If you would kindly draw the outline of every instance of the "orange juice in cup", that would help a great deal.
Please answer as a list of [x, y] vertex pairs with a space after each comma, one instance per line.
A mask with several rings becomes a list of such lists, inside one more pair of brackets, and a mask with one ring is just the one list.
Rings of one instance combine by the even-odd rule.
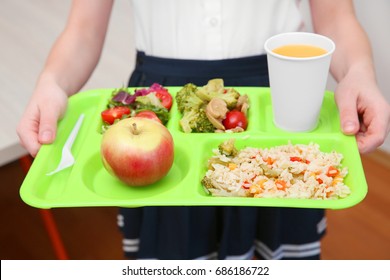
[[290, 33], [283, 33], [272, 37], [267, 40], [264, 45], [267, 55], [273, 111], [273, 119], [276, 126], [284, 130], [294, 132], [304, 132], [314, 130], [317, 126], [328, 75], [332, 53], [335, 51], [335, 45], [332, 40], [324, 36], [312, 33], [300, 32], [294, 32]]

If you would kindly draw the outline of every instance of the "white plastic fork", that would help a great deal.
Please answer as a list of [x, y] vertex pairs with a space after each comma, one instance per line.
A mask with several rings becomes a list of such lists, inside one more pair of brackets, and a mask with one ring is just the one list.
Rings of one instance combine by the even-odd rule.
[[46, 174], [48, 176], [52, 175], [71, 166], [75, 163], [75, 160], [73, 155], [71, 151], [72, 146], [74, 142], [84, 119], [84, 114], [81, 114], [76, 123], [64, 145], [62, 150], [62, 154], [60, 162], [55, 170], [52, 171]]

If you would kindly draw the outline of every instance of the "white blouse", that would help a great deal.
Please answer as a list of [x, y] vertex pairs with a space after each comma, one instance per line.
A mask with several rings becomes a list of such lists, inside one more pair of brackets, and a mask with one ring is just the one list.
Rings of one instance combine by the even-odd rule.
[[219, 59], [232, 58], [262, 54], [265, 52], [263, 46], [266, 39], [271, 36], [278, 33], [303, 30], [303, 21], [299, 6], [300, 0], [132, 0], [134, 12], [135, 42], [137, 50], [143, 51], [148, 55], [160, 57], [186, 59]]

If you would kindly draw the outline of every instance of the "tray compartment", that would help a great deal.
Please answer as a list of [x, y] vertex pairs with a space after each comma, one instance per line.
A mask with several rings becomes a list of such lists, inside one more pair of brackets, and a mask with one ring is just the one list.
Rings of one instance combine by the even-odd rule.
[[211, 203], [210, 199], [218, 200], [218, 203], [224, 204], [223, 199], [227, 204], [257, 206], [276, 205], [282, 207], [308, 207], [327, 208], [345, 208], [354, 205], [364, 199], [367, 192], [367, 188], [359, 154], [351, 151], [357, 150], [356, 142], [352, 136], [346, 136], [338, 134], [326, 134], [319, 136], [315, 139], [306, 135], [299, 134], [295, 134], [288, 137], [264, 135], [256, 135], [248, 137], [237, 137], [234, 134], [236, 148], [241, 149], [246, 147], [267, 148], [283, 145], [287, 145], [290, 141], [291, 144], [309, 144], [312, 142], [318, 143], [322, 152], [330, 152], [335, 151], [342, 154], [344, 157], [341, 163], [343, 167], [347, 167], [349, 172], [345, 178], [344, 183], [351, 188], [351, 194], [345, 198], [334, 200], [293, 199], [279, 198], [255, 198], [223, 197], [213, 197], [205, 191], [201, 183], [200, 183], [207, 170], [207, 161], [213, 155], [212, 150], [217, 148], [220, 143], [230, 137], [220, 138], [215, 138], [207, 140], [201, 151], [201, 161], [198, 165], [202, 167], [202, 171], [198, 179], [197, 187], [198, 195], [206, 199]]
[[79, 169], [76, 172], [72, 174], [72, 183], [77, 184], [80, 180], [80, 176], [83, 185], [91, 191], [104, 198], [110, 198], [123, 201], [128, 201], [131, 205], [131, 200], [146, 198], [157, 195], [160, 196], [164, 193], [180, 186], [183, 181], [187, 176], [190, 169], [189, 158], [181, 146], [177, 146], [175, 149], [175, 154], [173, 166], [167, 175], [159, 181], [151, 185], [142, 187], [132, 187], [125, 184], [107, 172], [102, 163], [100, 152], [96, 152], [91, 155], [81, 164]]
[[[263, 124], [260, 119], [259, 122], [256, 111], [261, 109], [258, 103], [258, 94], [262, 92], [267, 92], [266, 88], [258, 88], [254, 89], [249, 87], [234, 87], [241, 95], [248, 94], [250, 106], [248, 112], [248, 126], [246, 131], [241, 132], [236, 134], [249, 134], [252, 130], [252, 132], [264, 130]], [[172, 122], [167, 125], [167, 126], [172, 132], [176, 132], [187, 135], [214, 135], [217, 133], [194, 133], [196, 132], [188, 133], [184, 133], [181, 127], [179, 122], [182, 117], [182, 114], [178, 112], [176, 103], [173, 104], [171, 111], [171, 116]], [[178, 89], [171, 91], [172, 95], [175, 95]]]

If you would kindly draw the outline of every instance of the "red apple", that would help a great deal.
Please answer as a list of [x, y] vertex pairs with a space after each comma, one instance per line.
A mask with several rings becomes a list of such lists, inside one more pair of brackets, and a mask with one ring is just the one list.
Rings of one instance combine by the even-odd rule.
[[101, 146], [101, 153], [103, 164], [108, 172], [130, 186], [144, 186], [155, 183], [164, 177], [169, 171], [172, 166], [174, 157], [174, 145], [172, 136], [168, 129], [163, 125], [151, 119], [136, 117], [121, 120], [110, 127], [103, 135]]

